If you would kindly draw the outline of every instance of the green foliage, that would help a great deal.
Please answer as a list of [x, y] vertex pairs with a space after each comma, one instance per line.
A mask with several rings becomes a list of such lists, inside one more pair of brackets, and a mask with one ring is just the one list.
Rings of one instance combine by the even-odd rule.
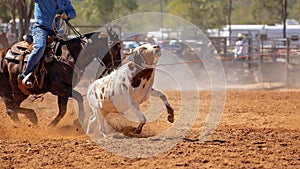
[[[281, 4], [281, 0], [241, 0], [237, 1], [233, 1], [233, 5], [234, 9], [232, 13], [232, 24], [269, 24], [282, 23]], [[294, 19], [299, 20], [300, 16], [300, 1], [298, 0], [287, 0], [288, 4], [287, 10], [288, 14], [288, 19]]]
[[265, 1], [261, 0], [252, 0], [252, 11], [251, 13], [253, 17], [257, 24], [266, 24], [281, 23], [282, 18], [281, 15], [281, 1], [279, 0], [269, 0]]
[[169, 13], [183, 17], [202, 29], [221, 27], [223, 25], [227, 23], [228, 1], [220, 0], [193, 0], [189, 1], [183, 0], [175, 0], [170, 2], [168, 6], [169, 12]]
[[251, 14], [252, 13], [252, 9], [251, 7], [252, 1], [250, 0], [242, 0], [238, 1], [233, 1], [232, 21], [232, 24], [257, 24], [254, 18]]
[[292, 18], [298, 20], [299, 22], [300, 16], [300, 1], [298, 0], [288, 0], [288, 18]]
[[[75, 6], [78, 16], [78, 18], [74, 21], [76, 22], [80, 21], [84, 21], [92, 25], [102, 25], [107, 23], [117, 18], [130, 13], [137, 9], [139, 7], [138, 6], [135, 0], [86, 0], [77, 3], [73, 6]], [[80, 16], [83, 16], [83, 20], [81, 19], [82, 17]]]
[[10, 17], [9, 13], [5, 7], [1, 2], [0, 4], [0, 11], [3, 11], [1, 12], [0, 13], [0, 21], [3, 23], [8, 23], [11, 19], [11, 15]]

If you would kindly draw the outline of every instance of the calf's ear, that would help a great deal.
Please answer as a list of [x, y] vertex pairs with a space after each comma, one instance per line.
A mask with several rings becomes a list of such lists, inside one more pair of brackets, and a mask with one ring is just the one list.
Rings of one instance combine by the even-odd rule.
[[144, 53], [147, 49], [146, 47], [141, 47], [139, 50], [140, 53]]

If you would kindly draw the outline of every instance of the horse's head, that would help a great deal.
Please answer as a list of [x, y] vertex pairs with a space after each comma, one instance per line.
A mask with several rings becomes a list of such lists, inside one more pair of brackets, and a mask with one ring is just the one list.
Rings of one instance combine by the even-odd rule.
[[109, 44], [110, 50], [108, 54], [107, 52], [107, 55], [111, 55], [111, 59], [109, 61], [109, 57], [106, 58], [106, 62], [109, 63], [105, 65], [110, 67], [108, 68], [112, 68], [110, 69], [116, 68], [120, 65], [121, 61], [121, 54], [122, 50], [121, 41], [117, 33], [111, 28], [107, 28], [107, 34], [109, 38]]
[[97, 32], [86, 34], [83, 38], [79, 37], [63, 42], [66, 44], [69, 51], [76, 63], [77, 68], [83, 70], [87, 66], [96, 58], [102, 64], [104, 64], [106, 72], [113, 69], [118, 67], [121, 62], [121, 42], [117, 33], [111, 29], [107, 29], [107, 33], [101, 32]]
[[108, 37], [99, 32], [95, 32], [87, 34], [86, 34], [82, 37], [77, 37], [64, 42], [66, 45], [71, 55], [74, 59], [76, 63], [77, 68], [84, 70], [86, 66], [88, 66], [96, 57], [100, 59], [101, 61], [105, 56], [106, 52], [109, 50], [108, 41]]
[[109, 47], [109, 42], [108, 44], [109, 39], [107, 35], [105, 33], [101, 32], [95, 32], [91, 37], [87, 37], [85, 46], [86, 46], [85, 50], [82, 52], [87, 52], [87, 54], [91, 54], [91, 57], [101, 59], [99, 60], [103, 60], [105, 56], [106, 53], [110, 50]]

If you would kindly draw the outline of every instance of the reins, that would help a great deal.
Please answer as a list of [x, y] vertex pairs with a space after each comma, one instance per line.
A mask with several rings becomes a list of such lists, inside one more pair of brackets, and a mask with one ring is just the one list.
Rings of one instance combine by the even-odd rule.
[[81, 39], [85, 38], [84, 37], [70, 22], [66, 19], [63, 19], [70, 29], [74, 32], [75, 36], [80, 38]]

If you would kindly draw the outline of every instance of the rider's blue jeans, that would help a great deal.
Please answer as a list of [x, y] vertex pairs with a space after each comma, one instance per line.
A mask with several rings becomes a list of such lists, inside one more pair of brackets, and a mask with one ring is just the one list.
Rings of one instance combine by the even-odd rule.
[[27, 65], [24, 73], [23, 74], [24, 77], [28, 75], [29, 73], [33, 71], [34, 68], [44, 54], [44, 53], [46, 46], [47, 37], [51, 35], [52, 35], [52, 31], [47, 30], [49, 29], [42, 28], [44, 27], [34, 25], [33, 30], [32, 28], [33, 37], [33, 41], [34, 45], [33, 50], [29, 56], [27, 63]]

